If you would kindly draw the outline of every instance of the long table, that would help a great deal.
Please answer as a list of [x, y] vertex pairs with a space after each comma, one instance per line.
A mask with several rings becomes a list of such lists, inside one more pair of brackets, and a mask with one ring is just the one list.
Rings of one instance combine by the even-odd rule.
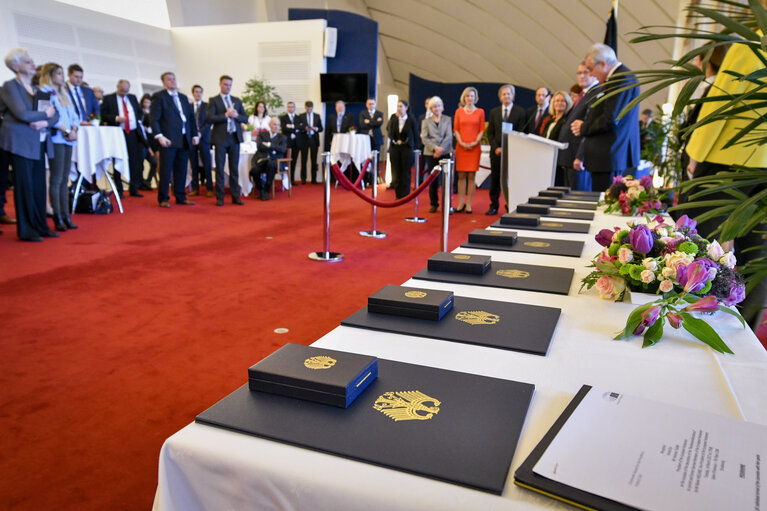
[[[611, 340], [635, 305], [601, 300], [594, 289], [579, 295], [580, 280], [588, 273], [587, 264], [600, 249], [593, 237], [601, 229], [625, 224], [627, 218], [597, 213], [589, 234], [544, 233], [517, 229], [520, 235], [586, 241], [581, 258], [536, 255], [525, 253], [458, 249], [454, 252], [492, 255], [494, 261], [575, 268], [575, 276], [568, 296], [409, 279], [405, 285], [454, 291], [456, 295], [558, 307], [563, 311], [546, 357], [444, 341], [340, 326], [316, 341], [313, 346], [371, 355], [393, 360], [536, 384], [535, 391], [503, 493], [500, 497], [430, 479], [212, 427], [192, 423], [167, 439], [160, 453], [159, 478], [154, 507], [157, 511], [210, 509], [355, 510], [364, 509], [417, 510], [428, 509], [451, 510], [481, 509], [487, 510], [572, 509], [566, 505], [513, 485], [513, 474], [583, 384], [603, 386], [619, 392], [675, 404], [767, 425], [767, 401], [762, 390], [767, 387], [767, 354], [751, 330], [742, 328], [735, 318], [718, 311], [715, 327], [736, 355], [719, 355], [684, 331], [667, 328], [663, 340], [653, 348], [641, 349], [641, 336], [624, 342]], [[635, 304], [654, 299], [650, 295], [633, 294]]]

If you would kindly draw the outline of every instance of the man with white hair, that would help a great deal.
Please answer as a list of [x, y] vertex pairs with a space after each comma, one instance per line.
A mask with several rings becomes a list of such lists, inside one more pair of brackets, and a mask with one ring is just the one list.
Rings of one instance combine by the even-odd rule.
[[268, 132], [259, 132], [257, 139], [257, 151], [253, 158], [250, 174], [259, 193], [259, 197], [263, 201], [269, 200], [272, 183], [277, 170], [277, 159], [284, 158], [287, 150], [287, 137], [280, 132], [280, 122], [278, 117], [272, 117], [270, 121]]
[[[635, 86], [614, 95], [599, 103], [590, 106], [582, 123], [576, 121], [571, 124], [572, 134], [584, 136], [582, 157], [578, 157], [582, 164], [592, 175], [592, 188], [596, 191], [605, 191], [610, 185], [613, 177], [637, 167], [640, 159], [639, 112], [638, 104], [619, 119], [620, 112], [639, 95], [639, 89]], [[600, 85], [595, 101], [607, 94], [628, 85], [636, 85], [637, 81], [634, 75], [623, 75], [631, 71], [618, 60], [612, 48], [603, 44], [594, 44], [586, 55], [585, 64], [589, 73], [597, 79]]]

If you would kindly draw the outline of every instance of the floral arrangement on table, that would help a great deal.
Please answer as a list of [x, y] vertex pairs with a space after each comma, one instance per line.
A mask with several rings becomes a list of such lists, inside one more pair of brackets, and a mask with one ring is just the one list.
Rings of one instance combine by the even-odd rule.
[[693, 312], [712, 313], [719, 310], [737, 317], [745, 327], [744, 319], [730, 307], [745, 299], [745, 287], [743, 277], [735, 271], [736, 259], [732, 252], [725, 252], [717, 241], [710, 242], [697, 234], [696, 222], [683, 215], [674, 226], [666, 224], [663, 217], [657, 216], [646, 224], [630, 221], [627, 228], [604, 229], [596, 235], [596, 241], [605, 248], [594, 259], [590, 267], [596, 268], [583, 279], [581, 289], [596, 287], [601, 299], [627, 300], [630, 290], [663, 295], [658, 300], [640, 306], [629, 315], [625, 327], [614, 339], [626, 339], [633, 335], [644, 335], [643, 347], [652, 346], [661, 340], [666, 319], [674, 329], [683, 328], [718, 352], [733, 353], [713, 328], [705, 320], [692, 316]]
[[356, 134], [357, 130], [357, 128], [356, 127], [352, 125], [349, 129], [349, 133], [352, 134]]
[[605, 194], [606, 213], [612, 213], [619, 212], [623, 215], [630, 216], [645, 214], [657, 214], [663, 212], [667, 206], [663, 203], [666, 198], [665, 194], [653, 186], [651, 176], [645, 176], [638, 180], [630, 176], [616, 176], [612, 184]]

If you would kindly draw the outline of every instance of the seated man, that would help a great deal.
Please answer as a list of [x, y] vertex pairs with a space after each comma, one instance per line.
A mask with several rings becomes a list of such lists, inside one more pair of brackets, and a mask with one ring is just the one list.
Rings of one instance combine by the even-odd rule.
[[257, 139], [257, 151], [253, 158], [251, 166], [250, 175], [259, 193], [259, 197], [263, 201], [269, 200], [272, 183], [277, 170], [277, 159], [284, 158], [287, 148], [287, 139], [284, 135], [280, 133], [280, 122], [278, 117], [274, 117], [270, 119], [269, 132], [259, 132]]

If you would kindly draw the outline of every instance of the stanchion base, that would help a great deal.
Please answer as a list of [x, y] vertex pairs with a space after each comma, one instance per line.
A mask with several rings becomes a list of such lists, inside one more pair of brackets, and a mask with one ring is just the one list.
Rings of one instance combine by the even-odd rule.
[[427, 218], [417, 217], [408, 217], [404, 219], [408, 222], [419, 223], [423, 223], [427, 222], [428, 219]]
[[362, 236], [366, 237], [379, 238], [383, 238], [387, 237], [387, 233], [380, 231], [376, 231], [370, 230], [372, 231], [361, 231], [358, 233]]
[[326, 252], [323, 251], [319, 252], [313, 252], [308, 254], [308, 258], [314, 261], [325, 262], [337, 262], [342, 261], [344, 257], [343, 254], [334, 252]]

